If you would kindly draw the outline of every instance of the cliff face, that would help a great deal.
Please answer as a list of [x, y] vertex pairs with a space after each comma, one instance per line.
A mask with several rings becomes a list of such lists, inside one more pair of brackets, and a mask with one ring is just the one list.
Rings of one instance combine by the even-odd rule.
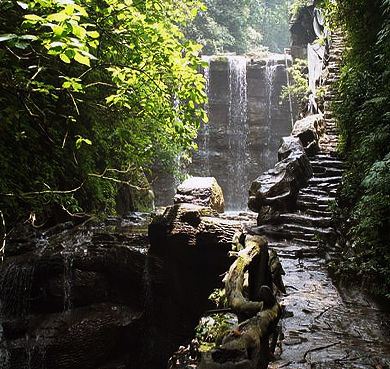
[[[292, 128], [292, 122], [296, 109], [287, 101], [280, 105], [280, 94], [282, 87], [289, 83], [286, 68], [291, 65], [291, 57], [283, 54], [268, 54], [263, 56], [255, 55], [227, 55], [206, 57], [210, 65], [204, 71], [207, 82], [209, 124], [202, 124], [197, 139], [198, 151], [193, 153], [192, 164], [186, 169], [190, 175], [204, 177], [210, 176], [215, 177], [222, 188], [225, 198], [225, 210], [242, 210], [247, 208], [247, 195], [250, 182], [256, 178], [258, 174], [272, 167], [277, 161], [276, 153], [281, 137], [289, 135]], [[160, 178], [154, 185], [157, 205], [169, 205], [174, 194], [173, 181], [167, 183], [166, 178]]]
[[250, 181], [256, 178], [257, 174], [273, 166], [277, 160], [276, 153], [280, 138], [290, 133], [292, 117], [294, 113], [288, 103], [280, 105], [279, 98], [282, 86], [287, 85], [289, 76], [285, 68], [291, 65], [291, 59], [288, 55], [272, 54], [263, 57], [255, 56], [239, 56], [211, 57], [206, 75], [208, 79], [209, 113], [209, 124], [202, 126], [198, 138], [199, 151], [194, 154], [193, 163], [189, 170], [190, 174], [202, 176], [211, 175], [215, 177], [222, 187], [225, 198], [227, 210], [239, 210], [246, 209], [247, 195]]

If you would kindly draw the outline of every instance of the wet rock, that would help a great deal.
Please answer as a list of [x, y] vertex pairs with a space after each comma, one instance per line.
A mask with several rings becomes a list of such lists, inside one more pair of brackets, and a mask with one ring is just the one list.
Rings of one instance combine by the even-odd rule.
[[326, 129], [326, 125], [322, 114], [316, 114], [308, 116], [303, 119], [296, 121], [293, 128], [292, 135], [299, 138], [304, 148], [307, 155], [312, 156], [316, 154], [319, 150], [319, 141], [321, 137], [325, 134]]
[[220, 213], [224, 213], [224, 197], [221, 188], [214, 177], [192, 177], [187, 179], [178, 187], [177, 192], [174, 198], [174, 204], [183, 203], [189, 203], [201, 206], [207, 206], [215, 210]]
[[273, 169], [269, 170], [252, 182], [249, 192], [248, 206], [253, 211], [259, 213], [258, 224], [262, 222], [276, 217], [281, 212], [291, 211], [294, 207], [299, 189], [305, 186], [312, 175], [312, 170], [310, 162], [298, 138], [290, 137], [283, 138], [279, 155], [282, 160], [277, 163]]
[[[0, 270], [0, 284], [2, 345], [0, 345], [0, 359], [7, 357], [7, 368], [32, 368], [71, 369], [122, 368], [129, 367], [129, 360], [136, 366], [144, 361], [145, 348], [150, 338], [144, 332], [149, 330], [148, 308], [149, 304], [147, 290], [161, 290], [161, 266], [157, 258], [148, 257], [144, 251], [148, 244], [147, 236], [115, 233], [111, 226], [107, 228], [102, 224], [92, 223], [72, 228], [65, 224], [45, 230], [26, 228], [14, 233], [7, 241], [8, 252]], [[25, 244], [33, 247], [20, 247]], [[118, 363], [113, 366], [109, 363]]]
[[163, 271], [164, 285], [159, 290], [154, 300], [156, 306], [155, 315], [155, 327], [158, 332], [166, 331], [170, 334], [161, 335], [157, 340], [170, 344], [172, 353], [182, 343], [187, 341], [191, 336], [200, 316], [206, 311], [215, 307], [208, 298], [215, 288], [223, 287], [222, 276], [228, 269], [231, 262], [228, 253], [231, 249], [235, 234], [242, 229], [241, 222], [219, 218], [217, 212], [209, 207], [204, 207], [192, 204], [183, 203], [167, 207], [163, 214], [155, 217], [149, 227], [150, 249], [150, 256], [158, 257], [163, 262]]
[[56, 313], [44, 316], [29, 316], [27, 321], [28, 327], [24, 335], [17, 337], [9, 336], [10, 332], [15, 333], [15, 328], [10, 326], [10, 322], [7, 322], [4, 337], [7, 341], [9, 360], [13, 368], [31, 367], [30, 368], [46, 367], [63, 369], [68, 368], [76, 369], [97, 367], [111, 356], [117, 355], [122, 346], [121, 341], [126, 340], [130, 344], [128, 337], [132, 335], [135, 337], [140, 335], [140, 313], [135, 312], [125, 306], [110, 304], [98, 304], [87, 307], [79, 308], [72, 311]]

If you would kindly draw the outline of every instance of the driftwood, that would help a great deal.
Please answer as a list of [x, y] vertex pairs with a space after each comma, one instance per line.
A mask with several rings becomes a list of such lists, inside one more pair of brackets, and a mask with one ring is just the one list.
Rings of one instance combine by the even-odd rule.
[[[256, 297], [258, 301], [253, 301], [248, 297], [244, 288], [245, 274], [247, 270], [265, 283], [269, 283], [268, 253], [267, 242], [263, 237], [246, 235], [245, 248], [237, 253], [237, 258], [230, 268], [225, 278], [225, 287], [228, 304], [241, 320], [245, 319], [223, 339], [222, 344], [202, 357], [202, 362], [200, 368], [205, 369], [263, 369], [267, 368], [270, 358], [269, 337], [275, 330], [281, 314], [281, 308], [269, 286], [265, 284], [258, 288], [248, 288], [249, 294]], [[256, 279], [252, 275], [249, 279], [249, 284]], [[256, 269], [251, 265], [255, 261]]]

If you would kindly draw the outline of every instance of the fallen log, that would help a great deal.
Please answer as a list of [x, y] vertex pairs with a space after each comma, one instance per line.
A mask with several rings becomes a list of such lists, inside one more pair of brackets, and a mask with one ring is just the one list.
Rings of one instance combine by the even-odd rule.
[[[256, 302], [248, 298], [244, 286], [246, 272], [252, 273], [252, 279], [249, 275], [249, 284], [253, 283], [257, 286], [262, 283], [271, 283], [269, 277], [267, 240], [260, 236], [247, 235], [245, 239], [245, 248], [237, 252], [237, 258], [231, 266], [225, 278], [225, 288], [228, 305], [237, 315], [241, 323], [229, 332], [222, 340], [222, 344], [202, 356], [201, 369], [266, 369], [271, 357], [269, 346], [269, 336], [274, 333], [281, 314], [281, 307], [272, 292], [271, 287], [265, 284], [258, 288], [249, 287], [247, 291], [258, 300]], [[251, 264], [255, 261], [256, 268]]]

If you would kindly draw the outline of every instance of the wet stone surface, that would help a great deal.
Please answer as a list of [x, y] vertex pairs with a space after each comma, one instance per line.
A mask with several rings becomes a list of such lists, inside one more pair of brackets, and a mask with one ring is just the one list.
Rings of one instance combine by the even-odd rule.
[[276, 360], [269, 365], [270, 369], [285, 368], [293, 369], [326, 368], [367, 368], [384, 369], [390, 367], [390, 314], [367, 297], [363, 295], [361, 291], [342, 288], [336, 288], [327, 273], [323, 260], [314, 258], [301, 260], [288, 258], [282, 258], [282, 264], [286, 273], [283, 279], [285, 284], [287, 293], [280, 299], [286, 308], [285, 316], [281, 321], [282, 339], [279, 343], [275, 353]]

